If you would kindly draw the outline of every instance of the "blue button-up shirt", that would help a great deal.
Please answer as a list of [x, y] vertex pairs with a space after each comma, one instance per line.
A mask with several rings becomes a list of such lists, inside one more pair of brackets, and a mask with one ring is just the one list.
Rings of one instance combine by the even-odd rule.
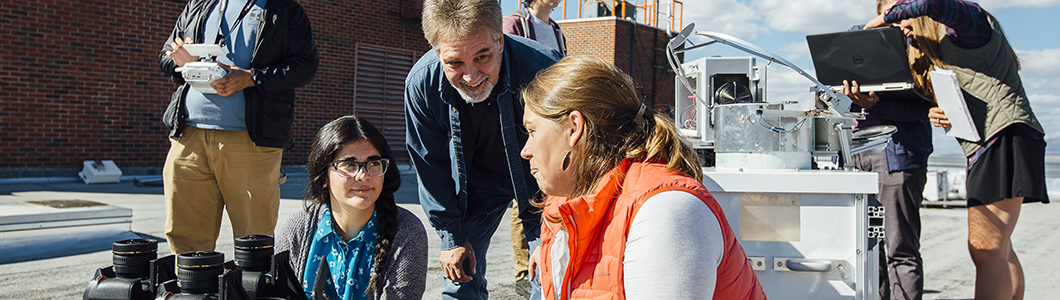
[[377, 219], [375, 211], [369, 220], [356, 237], [343, 243], [341, 235], [334, 231], [331, 208], [327, 205], [320, 219], [307, 256], [307, 261], [302, 284], [307, 295], [311, 295], [316, 281], [318, 269], [322, 263], [327, 264], [329, 277], [324, 281], [328, 286], [320, 289], [332, 297], [349, 300], [367, 299], [364, 293], [370, 280], [374, 254], [378, 238], [377, 233]]
[[[458, 103], [464, 101], [446, 78], [439, 59], [434, 50], [428, 50], [413, 67], [406, 79], [405, 99], [406, 139], [408, 150], [417, 173], [420, 203], [441, 238], [441, 249], [448, 250], [467, 243], [467, 232], [463, 225], [463, 221], [506, 208], [512, 199], [508, 197], [468, 202], [468, 171], [474, 156], [474, 137], [461, 128], [463, 123], [470, 117]], [[529, 163], [518, 154], [527, 139], [527, 134], [521, 129], [523, 109], [519, 93], [539, 71], [555, 63], [562, 56], [557, 52], [525, 38], [505, 34], [501, 72], [497, 87], [491, 95], [496, 100], [508, 171], [512, 184], [509, 188], [521, 208], [529, 208], [529, 200], [539, 192], [535, 180], [529, 174]], [[520, 213], [527, 233], [539, 233], [540, 214], [524, 209]], [[536, 235], [527, 238], [537, 239]]]

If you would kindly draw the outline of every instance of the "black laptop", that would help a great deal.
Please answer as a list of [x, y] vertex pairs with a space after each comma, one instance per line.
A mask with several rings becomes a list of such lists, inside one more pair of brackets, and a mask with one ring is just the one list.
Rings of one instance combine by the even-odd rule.
[[877, 28], [810, 35], [806, 37], [818, 80], [823, 84], [831, 86], [836, 90], [841, 90], [844, 80], [857, 81], [863, 93], [874, 91], [882, 97], [921, 98], [915, 90], [912, 75], [910, 71], [906, 49], [906, 37], [898, 27], [882, 27]]

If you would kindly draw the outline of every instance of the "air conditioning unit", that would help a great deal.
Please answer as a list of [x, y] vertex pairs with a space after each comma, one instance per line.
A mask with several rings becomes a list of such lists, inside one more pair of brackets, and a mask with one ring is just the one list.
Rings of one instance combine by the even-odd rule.
[[116, 183], [120, 181], [121, 171], [112, 160], [92, 160], [83, 162], [83, 170], [77, 174], [86, 184], [101, 183]]

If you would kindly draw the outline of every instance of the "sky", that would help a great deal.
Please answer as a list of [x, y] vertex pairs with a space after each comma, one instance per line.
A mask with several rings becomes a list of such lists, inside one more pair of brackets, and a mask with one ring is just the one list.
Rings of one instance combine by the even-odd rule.
[[[863, 24], [875, 16], [875, 0], [684, 0], [684, 24], [695, 23], [696, 31], [710, 31], [723, 33], [742, 39], [787, 59], [810, 74], [814, 73], [805, 39], [805, 35], [841, 31], [858, 24]], [[1022, 63], [1021, 77], [1033, 110], [1046, 131], [1050, 160], [1060, 160], [1060, 17], [1060, 0], [979, 0], [979, 4], [998, 19]], [[770, 66], [767, 75], [767, 102], [803, 100], [805, 92], [813, 83], [782, 66]], [[740, 51], [718, 44], [686, 52], [686, 62], [709, 56], [750, 56]], [[934, 134], [935, 155], [948, 156], [961, 156], [960, 148], [954, 139], [946, 136], [941, 129], [936, 128]], [[569, 4], [567, 19], [577, 18], [577, 0], [564, 0]], [[502, 9], [508, 13], [518, 8], [516, 0], [501, 0]], [[553, 19], [562, 19], [561, 8], [552, 12]], [[706, 38], [692, 39], [698, 43], [705, 42]], [[642, 4], [646, 0], [631, 0], [635, 4]]]

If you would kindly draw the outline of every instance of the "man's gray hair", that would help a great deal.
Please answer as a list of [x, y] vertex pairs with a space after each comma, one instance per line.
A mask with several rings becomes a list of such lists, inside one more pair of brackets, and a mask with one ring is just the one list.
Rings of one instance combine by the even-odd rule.
[[425, 37], [431, 46], [436, 48], [440, 37], [455, 38], [465, 38], [477, 34], [480, 27], [485, 24], [491, 31], [490, 36], [495, 40], [502, 38], [502, 25], [503, 19], [499, 2], [495, 0], [425, 0], [423, 5], [422, 18], [422, 27]]

